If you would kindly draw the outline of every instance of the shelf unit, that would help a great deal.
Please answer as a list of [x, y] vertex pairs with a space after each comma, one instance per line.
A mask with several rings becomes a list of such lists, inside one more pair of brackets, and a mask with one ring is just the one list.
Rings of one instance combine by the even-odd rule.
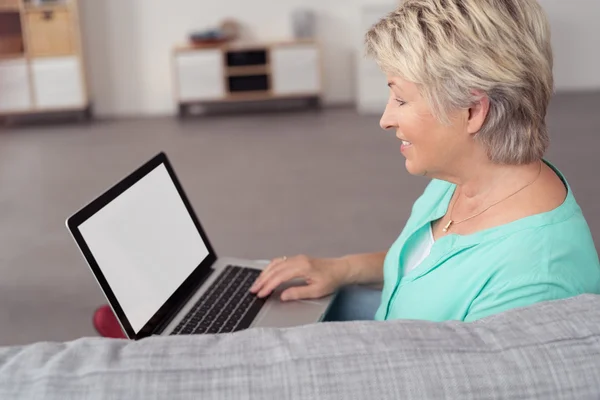
[[278, 99], [309, 99], [309, 104], [319, 107], [322, 94], [322, 65], [319, 45], [312, 41], [292, 41], [273, 43], [233, 43], [217, 46], [186, 46], [174, 48], [173, 61], [175, 92], [175, 99], [179, 107], [180, 116], [186, 115], [189, 105], [199, 104], [262, 101]]
[[79, 111], [89, 118], [89, 96], [82, 52], [78, 5], [77, 0], [61, 0], [47, 1], [39, 5], [26, 0], [0, 0], [0, 94], [0, 116], [8, 116], [50, 112]]

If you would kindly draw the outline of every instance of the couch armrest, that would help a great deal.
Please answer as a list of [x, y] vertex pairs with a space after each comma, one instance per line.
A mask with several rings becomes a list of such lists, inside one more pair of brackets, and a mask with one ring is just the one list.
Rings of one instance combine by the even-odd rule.
[[600, 397], [600, 296], [585, 295], [565, 300], [549, 302], [511, 311], [472, 323], [436, 323], [413, 321], [324, 323], [289, 329], [253, 329], [226, 335], [149, 338], [138, 342], [90, 338], [67, 343], [40, 343], [27, 346], [0, 349], [0, 399], [26, 399], [41, 398], [53, 400], [80, 399], [265, 399], [338, 399], [345, 398], [384, 399], [436, 399], [505, 398], [584, 399]]

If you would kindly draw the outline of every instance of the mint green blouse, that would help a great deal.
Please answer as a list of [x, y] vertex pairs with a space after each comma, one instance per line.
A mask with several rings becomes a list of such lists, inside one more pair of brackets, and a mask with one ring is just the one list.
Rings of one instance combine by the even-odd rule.
[[429, 224], [445, 215], [456, 185], [434, 179], [415, 203], [405, 229], [388, 251], [384, 264], [384, 284], [381, 303], [376, 315], [375, 320], [408, 319], [439, 321], [452, 320], [471, 321], [517, 307], [527, 306], [538, 302], [565, 298], [585, 293], [600, 293], [600, 263], [588, 225], [563, 174], [552, 165], [546, 162], [560, 176], [569, 192], [562, 205], [552, 211], [531, 216], [497, 227], [464, 236], [452, 234], [441, 238], [434, 243], [430, 253], [419, 266], [403, 277], [403, 267], [407, 256]]

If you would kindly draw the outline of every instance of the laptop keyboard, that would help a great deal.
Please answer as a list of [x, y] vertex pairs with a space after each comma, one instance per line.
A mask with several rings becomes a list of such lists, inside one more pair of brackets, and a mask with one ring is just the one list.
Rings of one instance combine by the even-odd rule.
[[261, 272], [255, 269], [237, 266], [227, 266], [224, 271], [198, 301], [171, 334], [175, 335], [198, 334], [209, 334], [233, 332], [248, 328], [267, 300], [261, 299], [248, 291]]

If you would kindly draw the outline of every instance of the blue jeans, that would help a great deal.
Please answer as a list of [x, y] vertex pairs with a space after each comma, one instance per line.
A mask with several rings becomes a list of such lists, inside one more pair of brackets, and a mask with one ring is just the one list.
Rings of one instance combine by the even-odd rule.
[[349, 286], [340, 289], [334, 299], [324, 320], [329, 322], [336, 321], [371, 320], [373, 320], [376, 312], [380, 304], [381, 298], [381, 291], [373, 288], [361, 286]]

